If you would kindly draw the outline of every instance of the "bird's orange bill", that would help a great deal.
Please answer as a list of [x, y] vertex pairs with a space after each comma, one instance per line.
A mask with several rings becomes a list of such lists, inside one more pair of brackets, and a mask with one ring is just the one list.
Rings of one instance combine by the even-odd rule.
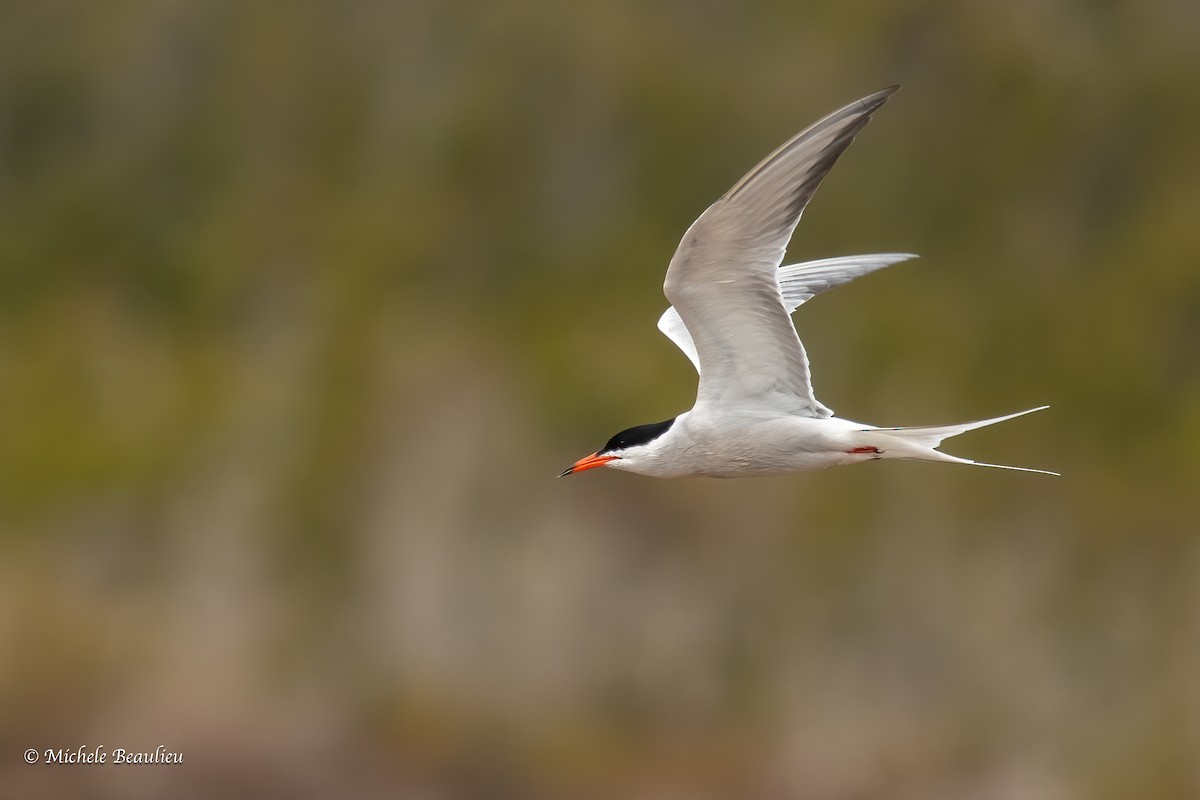
[[611, 455], [601, 455], [594, 453], [578, 461], [571, 467], [561, 473], [559, 477], [602, 466], [618, 457]]

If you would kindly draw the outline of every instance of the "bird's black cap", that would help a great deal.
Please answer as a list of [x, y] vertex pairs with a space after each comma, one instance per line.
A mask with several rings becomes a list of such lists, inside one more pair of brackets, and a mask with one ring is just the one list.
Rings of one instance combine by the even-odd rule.
[[666, 433], [674, 423], [676, 418], [672, 418], [665, 421], [636, 426], [625, 430], [613, 436], [596, 455], [600, 455], [640, 445], [645, 445]]

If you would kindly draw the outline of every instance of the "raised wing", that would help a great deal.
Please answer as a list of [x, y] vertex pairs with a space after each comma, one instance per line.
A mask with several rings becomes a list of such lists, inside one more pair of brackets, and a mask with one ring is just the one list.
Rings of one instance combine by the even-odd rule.
[[784, 303], [777, 267], [804, 208], [826, 174], [862, 128], [898, 87], [890, 87], [853, 103], [810, 126], [773, 152], [700, 216], [686, 232], [669, 265], [663, 290], [694, 344], [700, 379], [695, 408], [768, 406], [771, 410], [818, 417], [832, 414], [815, 400], [809, 380], [807, 360]]

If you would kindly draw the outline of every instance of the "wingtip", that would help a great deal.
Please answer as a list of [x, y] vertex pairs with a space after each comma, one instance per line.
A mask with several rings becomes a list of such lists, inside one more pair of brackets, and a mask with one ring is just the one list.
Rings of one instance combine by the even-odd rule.
[[850, 107], [856, 109], [856, 113], [861, 117], [856, 127], [856, 131], [866, 124], [877, 111], [888, 102], [892, 95], [900, 89], [899, 85], [893, 85], [862, 98]]
[[893, 84], [865, 97], [860, 101], [864, 107], [868, 108], [873, 111], [884, 104], [890, 97], [900, 90], [901, 84]]

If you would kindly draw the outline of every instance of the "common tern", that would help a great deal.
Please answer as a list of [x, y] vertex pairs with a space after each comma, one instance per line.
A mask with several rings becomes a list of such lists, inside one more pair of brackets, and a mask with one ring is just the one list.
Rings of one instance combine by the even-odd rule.
[[899, 87], [894, 85], [847, 105], [797, 134], [765, 158], [710, 207], [687, 230], [669, 264], [663, 290], [671, 305], [658, 321], [658, 328], [685, 353], [700, 375], [694, 407], [670, 420], [636, 426], [616, 434], [598, 451], [574, 463], [562, 476], [603, 466], [656, 477], [708, 476], [719, 477], [764, 476], [891, 458], [959, 463], [1057, 475], [1045, 470], [989, 464], [949, 455], [936, 449], [944, 439], [1047, 408], [1043, 406], [1003, 416], [959, 424], [913, 427], [878, 427], [835, 417], [833, 411], [816, 399], [811, 383], [809, 361], [789, 315], [816, 294], [914, 256], [902, 253], [851, 256], [780, 266], [788, 243], [804, 209], [828, 172], [858, 133]]

